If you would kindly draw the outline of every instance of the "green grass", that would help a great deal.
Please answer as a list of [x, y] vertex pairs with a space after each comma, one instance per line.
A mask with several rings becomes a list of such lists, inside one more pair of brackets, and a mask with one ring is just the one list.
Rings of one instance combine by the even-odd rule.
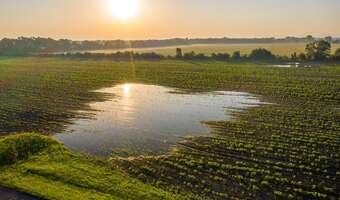
[[[180, 142], [167, 155], [159, 157], [142, 157], [125, 160], [115, 159], [111, 162], [100, 161], [70, 152], [56, 144], [49, 148], [44, 147], [32, 156], [27, 155], [4, 158], [14, 164], [3, 166], [0, 175], [0, 184], [49, 199], [67, 199], [69, 195], [59, 196], [64, 194], [75, 195], [81, 199], [91, 191], [95, 195], [119, 195], [123, 193], [132, 198], [137, 198], [135, 189], [127, 190], [113, 180], [122, 178], [130, 183], [137, 180], [126, 177], [125, 173], [145, 183], [137, 182], [141, 187], [141, 193], [148, 191], [169, 195], [174, 191], [198, 195], [205, 199], [338, 199], [340, 195], [337, 187], [340, 176], [340, 120], [340, 66], [333, 65], [310, 68], [275, 68], [258, 63], [196, 62], [172, 61], [149, 62], [139, 61], [134, 63], [103, 60], [67, 60], [51, 58], [0, 58], [0, 131], [4, 134], [21, 131], [32, 131], [52, 134], [61, 130], [74, 117], [83, 117], [76, 110], [87, 110], [89, 102], [106, 100], [106, 96], [90, 91], [126, 82], [136, 82], [175, 87], [190, 91], [233, 90], [253, 93], [263, 100], [272, 104], [249, 109], [243, 112], [236, 112], [234, 121], [216, 122], [209, 122], [213, 132], [210, 136], [189, 138]], [[0, 145], [0, 152], [13, 151], [5, 146]], [[47, 185], [52, 185], [50, 190], [45, 189]], [[117, 164], [119, 168], [111, 168]]]
[[121, 171], [113, 166], [107, 161], [92, 159], [84, 155], [73, 153], [64, 148], [63, 145], [47, 137], [36, 134], [19, 134], [0, 139], [0, 147], [9, 146], [6, 148], [15, 147], [8, 150], [0, 150], [0, 155], [7, 157], [9, 151], [13, 152], [18, 155], [24, 154], [27, 156], [22, 156], [13, 163], [1, 162], [0, 185], [15, 189], [46, 199], [68, 199], [72, 200], [77, 199], [106, 199], [110, 200], [115, 199], [185, 199], [189, 197], [176, 195], [153, 187], [145, 184], [135, 179], [130, 178]]
[[[216, 52], [223, 53], [227, 53], [231, 54], [236, 51], [241, 51], [242, 54], [249, 54], [253, 49], [260, 48], [265, 48], [269, 50], [276, 55], [285, 56], [291, 56], [294, 52], [299, 53], [304, 53], [306, 45], [305, 43], [274, 43], [270, 44], [228, 44], [206, 45], [198, 45], [200, 44], [195, 45], [164, 47], [147, 48], [143, 49], [144, 48], [133, 49], [134, 51], [139, 52], [155, 52], [166, 56], [169, 55], [174, 56], [176, 53], [175, 48], [182, 48], [183, 52], [189, 52], [194, 51], [197, 53], [203, 53], [209, 55]], [[103, 53], [113, 53], [118, 51], [116, 50], [98, 50], [96, 51], [92, 51], [90, 52]], [[340, 48], [340, 44], [333, 44], [332, 49], [334, 53], [336, 49]]]

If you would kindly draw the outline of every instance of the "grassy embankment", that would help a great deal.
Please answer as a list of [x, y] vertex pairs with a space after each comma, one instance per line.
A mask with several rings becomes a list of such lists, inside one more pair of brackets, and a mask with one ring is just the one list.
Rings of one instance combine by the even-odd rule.
[[[63, 125], [69, 123], [69, 119], [77, 115], [77, 109], [86, 109], [87, 102], [104, 100], [105, 97], [89, 91], [95, 89], [123, 82], [139, 82], [163, 85], [198, 91], [217, 90], [233, 90], [249, 92], [260, 95], [264, 100], [275, 104], [253, 108], [241, 113], [235, 113], [236, 120], [229, 122], [210, 122], [214, 134], [204, 137], [189, 138], [179, 143], [166, 157], [143, 157], [132, 160], [117, 160], [113, 162], [131, 175], [158, 188], [177, 190], [199, 194], [205, 198], [222, 199], [229, 198], [233, 199], [312, 198], [339, 198], [337, 187], [340, 177], [340, 137], [340, 113], [339, 109], [340, 93], [340, 68], [336, 66], [325, 66], [318, 68], [282, 68], [254, 67], [254, 64], [242, 64], [215, 62], [182, 62], [178, 61], [138, 62], [133, 65], [127, 62], [91, 61], [25, 58], [23, 59], [7, 59], [0, 61], [0, 131], [6, 133], [21, 131], [32, 131], [51, 133], [62, 129]], [[110, 190], [84, 184], [87, 174], [94, 171], [91, 181], [115, 189], [114, 185], [104, 178], [102, 174], [115, 176], [115, 171], [110, 164], [102, 161], [103, 165], [96, 165], [96, 161], [74, 153], [60, 154], [52, 148], [53, 154], [42, 153], [32, 157], [27, 162], [21, 161], [6, 166], [6, 170], [1, 173], [0, 183], [38, 196], [52, 194], [54, 190], [47, 192], [42, 189], [45, 184], [57, 185], [61, 188], [68, 188], [63, 191], [64, 198], [73, 193], [82, 195], [80, 191], [86, 192], [92, 190], [105, 193]], [[34, 186], [25, 185], [23, 181], [10, 181], [15, 173], [15, 177], [38, 180]], [[158, 190], [148, 185], [142, 185], [152, 192]], [[88, 166], [90, 170], [83, 170], [82, 165]], [[57, 159], [66, 160], [64, 164]], [[160, 194], [169, 195], [162, 190]], [[109, 194], [116, 195], [115, 191]]]
[[129, 177], [117, 168], [112, 167], [109, 161], [98, 160], [89, 158], [83, 155], [72, 153], [63, 147], [63, 145], [49, 137], [30, 133], [10, 136], [0, 139], [0, 166], [1, 170], [0, 177], [0, 181], [1, 185], [34, 195], [46, 199], [99, 199], [106, 200], [120, 199], [184, 199], [184, 196], [175, 195], [156, 188]]

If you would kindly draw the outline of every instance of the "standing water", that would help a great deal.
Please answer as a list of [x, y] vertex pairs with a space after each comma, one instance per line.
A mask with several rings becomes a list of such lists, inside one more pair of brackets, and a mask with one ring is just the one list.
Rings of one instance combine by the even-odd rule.
[[0, 200], [38, 200], [38, 198], [37, 198], [23, 194], [19, 192], [12, 190], [4, 188], [0, 188]]
[[231, 92], [218, 92], [186, 94], [176, 92], [174, 89], [160, 86], [137, 84], [126, 84], [99, 90], [98, 92], [113, 94], [113, 98], [104, 102], [98, 102], [90, 104], [91, 108], [97, 110], [95, 113], [95, 119], [76, 119], [73, 124], [64, 132], [56, 135], [55, 137], [64, 142], [69, 148], [101, 156], [109, 156], [114, 152], [125, 153], [150, 154], [161, 153], [168, 150], [168, 148], [182, 137], [187, 136], [203, 135], [209, 133], [209, 128], [201, 122], [204, 121], [218, 121], [231, 119], [231, 114], [233, 110], [246, 108], [255, 106], [261, 102], [247, 93]]

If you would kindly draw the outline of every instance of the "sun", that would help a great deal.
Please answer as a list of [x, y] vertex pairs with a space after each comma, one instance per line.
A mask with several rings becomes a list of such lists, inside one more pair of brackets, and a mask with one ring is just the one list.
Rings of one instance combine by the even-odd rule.
[[126, 20], [136, 16], [139, 9], [139, 0], [109, 0], [109, 5], [113, 16], [116, 18], [120, 20]]

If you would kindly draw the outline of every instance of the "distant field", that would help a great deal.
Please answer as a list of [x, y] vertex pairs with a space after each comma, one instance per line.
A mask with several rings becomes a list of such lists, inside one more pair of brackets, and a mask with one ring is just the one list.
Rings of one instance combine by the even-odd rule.
[[[175, 48], [182, 48], [184, 52], [189, 52], [194, 51], [197, 53], [211, 54], [214, 53], [227, 53], [231, 54], [235, 51], [241, 51], [242, 54], [249, 54], [253, 49], [260, 48], [265, 48], [271, 51], [277, 55], [286, 55], [288, 56], [295, 52], [299, 53], [304, 52], [306, 44], [304, 43], [274, 43], [270, 44], [227, 44], [205, 45], [186, 45], [166, 47], [144, 48], [124, 49], [116, 50], [102, 50], [88, 51], [94, 53], [114, 53], [118, 51], [125, 51], [132, 50], [136, 52], [155, 52], [159, 54], [166, 55], [175, 55]], [[336, 49], [340, 48], [340, 44], [332, 44], [332, 49], [333, 53]]]

